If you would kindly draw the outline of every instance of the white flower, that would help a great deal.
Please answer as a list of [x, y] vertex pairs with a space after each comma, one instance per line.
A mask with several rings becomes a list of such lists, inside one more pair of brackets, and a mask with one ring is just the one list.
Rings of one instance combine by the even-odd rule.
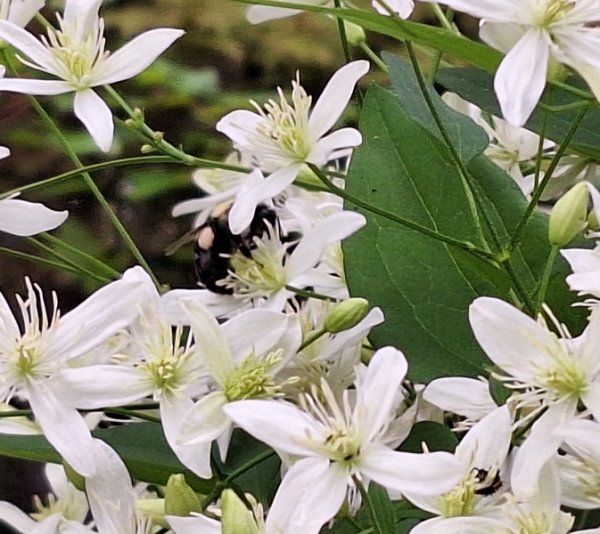
[[508, 52], [498, 68], [493, 85], [505, 119], [515, 126], [521, 126], [526, 122], [536, 105], [544, 89], [549, 62], [553, 59], [570, 67], [580, 74], [589, 85], [596, 98], [600, 98], [600, 57], [597, 53], [600, 42], [600, 28], [595, 27], [600, 18], [600, 4], [595, 0], [443, 0], [443, 3], [456, 10], [461, 11], [482, 19], [480, 36], [483, 41], [504, 52]]
[[333, 127], [348, 103], [358, 80], [367, 73], [370, 65], [367, 61], [362, 60], [349, 63], [338, 70], [331, 78], [317, 102], [311, 110], [311, 97], [306, 94], [298, 79], [292, 82], [292, 103], [288, 102], [280, 88], [279, 102], [271, 100], [262, 109], [254, 102], [257, 112], [237, 110], [228, 114], [218, 122], [217, 129], [232, 140], [236, 149], [251, 156], [253, 164], [264, 172], [272, 173], [267, 179], [261, 181], [251, 175], [238, 193], [236, 203], [243, 202], [245, 196], [251, 195], [253, 200], [244, 209], [233, 207], [230, 216], [230, 226], [234, 233], [239, 233], [245, 226], [241, 220], [251, 221], [256, 203], [279, 194], [294, 181], [304, 163], [311, 163], [320, 167], [349, 147], [358, 146], [362, 141], [362, 135], [354, 128], [344, 128], [327, 135], [328, 131]]
[[106, 152], [111, 148], [114, 128], [112, 114], [108, 106], [91, 88], [96, 86], [113, 84], [135, 76], [145, 69], [182, 34], [182, 30], [164, 28], [151, 30], [138, 36], [112, 55], [105, 50], [104, 23], [97, 13], [102, 0], [66, 0], [64, 16], [58, 17], [60, 29], [48, 28], [48, 35], [39, 41], [31, 34], [12, 22], [0, 20], [0, 37], [19, 50], [24, 57], [23, 63], [30, 67], [60, 78], [60, 80], [20, 79], [0, 79], [0, 90], [10, 91], [36, 95], [54, 95], [75, 91], [74, 113], [81, 120], [99, 148]]
[[4, 297], [0, 293], [0, 401], [7, 401], [15, 397], [28, 401], [38, 423], [48, 440], [73, 468], [83, 476], [92, 474], [96, 467], [93, 452], [93, 440], [84, 419], [74, 408], [61, 401], [61, 389], [54, 387], [53, 380], [62, 370], [101, 344], [121, 329], [126, 327], [138, 314], [138, 304], [144, 300], [150, 279], [139, 267], [127, 271], [122, 279], [103, 287], [74, 309], [61, 317], [58, 308], [57, 298], [54, 293], [49, 314], [44, 307], [42, 289], [26, 280], [28, 292], [26, 299], [17, 297], [22, 319], [22, 329], [14, 317]]
[[54, 211], [39, 203], [34, 203], [14, 198], [0, 199], [0, 231], [20, 236], [29, 236], [54, 229], [60, 225], [68, 218], [68, 211]]
[[[229, 403], [246, 398], [271, 398], [281, 394], [282, 385], [275, 377], [296, 352], [301, 340], [300, 327], [295, 317], [265, 310], [251, 310], [239, 315], [220, 326], [206, 308], [191, 300], [182, 299], [181, 304], [187, 311], [197, 347], [210, 376], [209, 393], [204, 396], [187, 412], [179, 430], [178, 443], [183, 446], [208, 445], [217, 438], [222, 458], [226, 456], [233, 425], [231, 420], [224, 410]], [[205, 452], [209, 463], [210, 446]]]
[[244, 400], [227, 405], [224, 410], [238, 425], [258, 439], [272, 447], [285, 458], [297, 458], [284, 477], [273, 502], [266, 524], [267, 530], [289, 534], [300, 532], [310, 534], [319, 532], [321, 526], [334, 516], [349, 496], [356, 505], [356, 478], [367, 487], [371, 480], [393, 491], [433, 494], [449, 490], [459, 480], [457, 460], [445, 452], [417, 454], [394, 451], [385, 444], [385, 435], [388, 424], [392, 421], [401, 398], [398, 393], [407, 370], [406, 361], [401, 353], [390, 346], [376, 352], [365, 373], [357, 374], [354, 404], [350, 399], [350, 390], [346, 391], [341, 405], [336, 401], [325, 381], [315, 395], [301, 397], [302, 410], [289, 402], [272, 400]]
[[449, 518], [464, 516], [484, 516], [494, 510], [508, 488], [508, 474], [504, 470], [509, 451], [511, 436], [511, 417], [508, 407], [504, 406], [488, 414], [467, 433], [456, 448], [455, 456], [460, 462], [461, 481], [449, 492], [433, 496], [424, 496], [405, 492], [405, 497], [418, 507], [441, 517], [425, 521], [410, 532], [416, 534], [428, 533], [434, 526], [441, 531]]
[[511, 398], [517, 403], [517, 408], [526, 408], [528, 412], [527, 419], [520, 421], [524, 424], [538, 416], [516, 457], [510, 481], [516, 496], [528, 498], [535, 490], [540, 471], [544, 465], [556, 452], [561, 442], [561, 437], [552, 434], [553, 429], [559, 425], [574, 418], [581, 402], [596, 417], [600, 417], [600, 361], [597, 356], [600, 346], [600, 309], [594, 312], [584, 333], [578, 339], [571, 339], [563, 326], [559, 324], [550, 316], [561, 335], [557, 336], [542, 322], [537, 322], [507, 303], [495, 298], [482, 297], [475, 300], [470, 308], [469, 317], [475, 337], [489, 358], [507, 374], [498, 378], [508, 383], [510, 389], [521, 390]]

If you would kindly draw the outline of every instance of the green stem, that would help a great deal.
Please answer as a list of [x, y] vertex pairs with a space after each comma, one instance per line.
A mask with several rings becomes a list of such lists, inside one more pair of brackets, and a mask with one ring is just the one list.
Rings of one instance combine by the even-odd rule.
[[442, 27], [450, 32], [460, 36], [460, 33], [457, 28], [452, 22], [453, 11], [449, 10], [448, 16], [441, 8], [437, 2], [434, 2], [429, 4], [433, 12]]
[[488, 251], [479, 248], [469, 242], [464, 242], [446, 235], [440, 233], [372, 205], [354, 196], [349, 194], [342, 189], [332, 184], [316, 166], [309, 164], [314, 173], [316, 174], [329, 191], [339, 196], [352, 204], [365, 210], [380, 216], [435, 239], [464, 250], [472, 254], [493, 262], [495, 264], [497, 260], [496, 255]]
[[57, 259], [62, 261], [66, 265], [71, 267], [78, 272], [87, 276], [98, 282], [103, 283], [110, 281], [110, 278], [104, 277], [78, 264], [52, 248], [33, 237], [28, 237], [27, 241], [42, 250], [53, 256]]
[[320, 294], [309, 290], [293, 287], [295, 286], [286, 285], [284, 288], [300, 296], [307, 298], [312, 298], [334, 302], [339, 301], [336, 298]]
[[480, 220], [480, 214], [483, 219], [497, 247], [500, 248], [500, 240], [498, 235], [481, 202], [478, 198], [469, 172], [462, 160], [454, 144], [450, 135], [447, 131], [435, 105], [432, 100], [419, 67], [415, 52], [410, 42], [406, 41], [405, 43], [413, 69], [423, 97], [425, 100], [434, 121], [450, 153], [460, 177], [475, 226], [476, 230], [479, 235], [482, 244], [486, 245], [487, 249], [487, 243]]
[[[113, 160], [85, 166], [66, 172], [56, 176], [18, 187], [14, 189], [0, 194], [0, 199], [9, 197], [15, 194], [38, 189], [77, 177], [85, 173], [89, 173], [112, 168], [135, 165], [160, 164], [164, 163], [171, 164], [181, 164], [181, 161], [175, 161], [172, 157], [160, 155], [153, 156], [142, 156]], [[197, 167], [223, 169], [243, 173], [249, 173], [252, 169], [244, 167], [218, 162], [196, 158], [195, 163]]]
[[384, 527], [380, 524], [379, 519], [369, 495], [361, 481], [354, 475], [352, 478], [362, 497], [364, 502], [366, 503], [372, 520], [375, 531], [380, 534], [389, 534], [384, 531]]
[[110, 279], [118, 279], [121, 275], [121, 273], [107, 264], [91, 255], [48, 233], [44, 233], [40, 235], [49, 242], [70, 252], [79, 256], [87, 262], [94, 265], [99, 269], [107, 273], [107, 277]]
[[30, 254], [22, 252], [5, 247], [0, 247], [0, 253], [14, 257], [20, 259], [22, 259], [48, 266], [59, 270], [64, 271], [70, 272], [74, 274], [82, 274], [79, 269], [75, 269], [68, 265], [43, 258]]
[[[157, 423], [161, 423], [161, 418], [151, 415], [137, 412], [137, 411], [116, 407], [114, 408], [108, 408], [102, 411], [109, 414], [112, 413], [120, 415], [124, 415], [129, 417], [133, 417], [150, 422]], [[99, 411], [98, 409], [94, 411]]]
[[253, 459], [239, 467], [230, 473], [226, 478], [224, 482], [227, 484], [234, 480], [243, 474], [257, 465], [277, 455], [273, 450], [267, 450], [256, 456]]
[[514, 304], [520, 305], [522, 302], [527, 312], [532, 315], [535, 309], [535, 306], [529, 294], [526, 289], [522, 284], [509, 259], [501, 264], [512, 282], [512, 287], [519, 301]]
[[[536, 156], [536, 168], [534, 180], [534, 191], [539, 185], [539, 179], [544, 150], [544, 145], [546, 136], [545, 134], [547, 126], [549, 115], [548, 109], [544, 110], [542, 126], [539, 136], [538, 146]], [[545, 97], [549, 104], [551, 100], [552, 89], [550, 87], [546, 96]]]
[[389, 68], [385, 63], [369, 46], [365, 41], [361, 41], [359, 45], [360, 47], [365, 53], [377, 66], [381, 71], [385, 73], [389, 73]]
[[520, 235], [533, 213], [542, 195], [545, 188], [549, 182], [553, 173], [580, 125], [590, 105], [581, 110], [572, 124], [564, 139], [553, 158], [542, 180], [539, 185], [533, 193], [531, 200], [525, 212], [516, 227], [511, 237], [507, 246], [507, 250], [513, 250], [519, 240]]
[[[344, 20], [340, 17], [336, 17], [337, 24], [341, 42], [346, 62], [352, 61], [352, 58], [346, 32], [345, 24]], [[334, 0], [334, 4], [336, 8], [341, 8], [341, 4], [340, 0]]]
[[321, 329], [306, 339], [300, 346], [297, 350], [296, 352], [299, 353], [303, 351], [304, 349], [327, 333], [327, 329]]
[[[111, 207], [109, 203], [91, 177], [89, 173], [81, 171], [81, 175], [84, 181], [108, 217], [123, 241], [137, 261], [146, 271], [158, 289], [162, 286], [132, 238]], [[31, 103], [38, 114], [49, 128], [58, 138], [64, 150], [67, 155], [78, 169], [82, 169], [83, 165], [54, 121], [34, 97], [29, 97]]]
[[534, 313], [534, 318], [539, 313], [546, 296], [551, 275], [560, 247], [553, 243], [550, 252], [548, 256], [540, 283], [537, 293], [536, 303]]

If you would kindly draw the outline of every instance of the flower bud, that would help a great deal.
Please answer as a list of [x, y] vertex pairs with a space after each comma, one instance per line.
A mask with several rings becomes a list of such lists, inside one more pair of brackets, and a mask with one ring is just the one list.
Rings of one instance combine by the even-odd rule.
[[345, 21], [344, 24], [347, 41], [350, 45], [357, 47], [366, 41], [366, 36], [363, 28], [360, 26], [351, 22]]
[[201, 512], [201, 503], [199, 497], [187, 483], [183, 474], [174, 474], [169, 477], [166, 487], [164, 509], [165, 515], [182, 516], [188, 516], [192, 512]]
[[255, 517], [252, 511], [248, 509], [244, 503], [233, 490], [228, 488], [221, 493], [222, 529], [222, 534], [260, 534], [260, 530]]
[[547, 69], [547, 80], [550, 82], [562, 82], [566, 80], [569, 75], [569, 70], [565, 66], [554, 59], [550, 58]]
[[328, 314], [324, 321], [324, 327], [327, 332], [334, 334], [352, 328], [357, 324], [367, 315], [369, 308], [369, 302], [363, 298], [349, 298], [335, 306]]
[[550, 215], [548, 233], [550, 242], [555, 245], [559, 246], [563, 246], [570, 242], [578, 233], [585, 229], [587, 223], [588, 205], [588, 195], [587, 184], [583, 181], [574, 186], [557, 201], [552, 210]]

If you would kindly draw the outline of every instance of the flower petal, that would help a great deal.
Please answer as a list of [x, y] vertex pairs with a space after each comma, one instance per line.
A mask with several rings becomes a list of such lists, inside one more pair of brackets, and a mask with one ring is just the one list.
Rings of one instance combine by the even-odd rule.
[[362, 143], [362, 136], [360, 132], [353, 128], [342, 128], [324, 137], [317, 142], [309, 155], [305, 160], [318, 166], [325, 165], [331, 158], [335, 151], [357, 146]]
[[269, 512], [266, 523], [266, 532], [280, 532], [286, 534], [318, 534], [325, 523], [335, 516], [345, 500], [349, 478], [349, 473], [334, 464], [330, 464], [327, 459], [313, 458], [307, 458], [299, 461], [291, 467], [282, 481]]
[[48, 49], [42, 45], [40, 41], [27, 31], [13, 23], [5, 20], [0, 20], [0, 39], [3, 39], [17, 49], [21, 53], [29, 58], [44, 71], [58, 75], [54, 66], [54, 59]]
[[358, 80], [368, 72], [370, 67], [368, 61], [362, 60], [358, 60], [349, 63], [342, 67], [332, 76], [315, 105], [310, 115], [308, 126], [311, 136], [314, 140], [318, 139], [331, 129], [342, 114], [348, 103], [351, 97]]
[[476, 420], [480, 419], [498, 407], [490, 395], [488, 382], [482, 379], [478, 380], [464, 377], [446, 377], [435, 380], [428, 384], [423, 394], [423, 399], [443, 410], [448, 411]]
[[158, 28], [143, 33], [137, 36], [114, 53], [101, 65], [101, 69], [92, 74], [93, 85], [104, 85], [116, 83], [136, 76], [154, 62], [173, 42], [184, 34], [183, 30], [167, 28]]
[[68, 83], [64, 81], [54, 80], [21, 79], [11, 78], [2, 78], [0, 81], [0, 91], [6, 91], [34, 95], [55, 95], [62, 94], [74, 91], [74, 88]]
[[537, 29], [528, 29], [519, 41], [508, 53], [502, 61], [496, 73], [494, 81], [494, 87], [504, 118], [510, 123], [516, 126], [523, 126], [534, 109], [544, 89], [546, 81], [546, 74], [549, 58], [549, 43], [548, 38], [544, 31]]
[[104, 152], [108, 152], [111, 148], [114, 132], [114, 124], [111, 110], [105, 102], [91, 89], [77, 91], [75, 95], [74, 106], [74, 113], [79, 118], [86, 128], [97, 146]]
[[393, 451], [386, 447], [378, 446], [364, 453], [361, 461], [360, 470], [369, 478], [388, 489], [401, 492], [410, 492], [425, 495], [441, 494], [451, 490], [461, 479], [464, 470], [461, 464], [452, 454], [445, 452], [422, 453], [422, 454]]
[[14, 235], [23, 236], [29, 236], [54, 229], [60, 225], [68, 218], [68, 211], [54, 211], [39, 203], [33, 203], [18, 199], [9, 199], [0, 200], [0, 230]]
[[177, 441], [178, 445], [186, 446], [209, 443], [218, 437], [230, 424], [229, 418], [222, 409], [228, 403], [227, 399], [222, 391], [215, 391], [205, 396], [195, 403], [186, 414], [185, 419], [181, 424]]

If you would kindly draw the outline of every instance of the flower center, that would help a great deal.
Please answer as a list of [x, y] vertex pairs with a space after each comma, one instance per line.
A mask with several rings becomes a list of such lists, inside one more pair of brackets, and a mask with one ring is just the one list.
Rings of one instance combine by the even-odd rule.
[[468, 516], [472, 514], [479, 499], [476, 493], [476, 482], [474, 476], [471, 475], [461, 483], [456, 486], [449, 492], [445, 494], [441, 497], [441, 510], [444, 517]]
[[555, 365], [542, 371], [541, 381], [545, 384], [546, 389], [553, 391], [559, 397], [571, 397], [580, 398], [582, 394], [587, 388], [588, 384], [584, 373], [571, 358], [567, 358], [565, 353], [556, 357], [554, 363]]
[[273, 368], [278, 364], [282, 357], [283, 353], [283, 348], [278, 350], [260, 358], [251, 353], [231, 374], [228, 378], [224, 388], [225, 395], [230, 402], [246, 399], [269, 398], [273, 397], [280, 391], [280, 387], [276, 384], [272, 375]]
[[283, 263], [287, 253], [287, 246], [281, 244], [275, 233], [270, 231], [268, 236], [262, 239], [254, 238], [256, 248], [250, 251], [250, 258], [240, 251], [233, 254], [230, 260], [231, 272], [222, 282], [224, 286], [233, 290], [234, 295], [248, 299], [271, 295], [284, 287], [286, 283], [286, 274]]
[[327, 436], [323, 444], [327, 450], [328, 455], [332, 461], [341, 463], [351, 465], [360, 457], [361, 447], [360, 441], [346, 428], [332, 429]]
[[600, 468], [596, 462], [591, 460], [576, 458], [567, 456], [562, 458], [562, 462], [568, 462], [571, 472], [576, 472], [575, 480], [576, 480], [584, 495], [591, 500], [600, 503]]
[[565, 15], [567, 13], [575, 7], [575, 0], [548, 0], [539, 17], [538, 24], [539, 28], [549, 28], [554, 24], [559, 22]]
[[61, 77], [78, 88], [89, 88], [90, 76], [96, 65], [105, 60], [110, 54], [104, 50], [105, 43], [104, 34], [104, 24], [102, 19], [97, 19], [92, 28], [81, 28], [82, 21], [76, 21], [68, 24], [58, 15], [60, 30], [49, 28], [47, 38], [42, 36], [42, 41], [57, 61], [57, 65], [62, 72]]
[[41, 356], [37, 347], [21, 344], [16, 347], [16, 363], [15, 361], [16, 374], [21, 378], [33, 377], [39, 362]]
[[298, 74], [296, 80], [292, 82], [292, 104], [288, 102], [280, 88], [278, 89], [279, 95], [279, 102], [270, 99], [264, 106], [264, 110], [260, 108], [254, 103], [260, 115], [267, 119], [259, 128], [259, 132], [273, 142], [292, 159], [298, 161], [304, 161], [310, 153], [310, 142], [308, 132], [308, 119], [311, 102], [311, 98], [300, 84]]

